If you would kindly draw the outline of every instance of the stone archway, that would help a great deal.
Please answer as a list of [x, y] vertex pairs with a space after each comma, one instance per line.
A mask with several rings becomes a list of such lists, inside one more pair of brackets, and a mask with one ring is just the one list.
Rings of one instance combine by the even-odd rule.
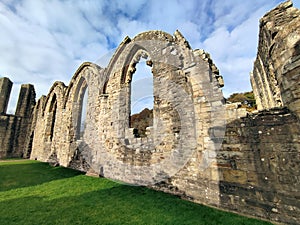
[[[103, 132], [98, 133], [99, 141], [91, 147], [97, 149], [94, 158], [93, 165], [95, 171], [101, 171], [104, 176], [136, 184], [157, 182], [172, 176], [180, 170], [193, 158], [205, 169], [209, 168], [216, 156], [216, 152], [221, 145], [222, 135], [224, 135], [224, 107], [223, 97], [218, 80], [220, 75], [212, 73], [212, 62], [206, 63], [202, 58], [199, 51], [193, 51], [179, 32], [175, 32], [175, 36], [159, 31], [150, 31], [138, 35], [132, 40], [125, 38], [117, 50], [107, 69], [104, 100], [99, 109], [105, 111], [105, 116], [99, 118], [98, 128], [101, 127]], [[130, 82], [137, 63], [141, 57], [147, 58], [152, 67], [154, 83], [154, 123], [151, 136], [146, 138], [135, 138], [129, 126], [130, 102]], [[207, 150], [210, 144], [209, 154]]]
[[61, 125], [60, 123], [62, 116], [62, 112], [63, 98], [66, 87], [62, 82], [55, 82], [52, 86], [49, 93], [47, 97], [41, 98], [38, 103], [37, 106], [36, 116], [39, 122], [37, 123], [35, 128], [34, 133], [35, 134], [33, 138], [31, 158], [36, 158], [47, 161], [52, 155], [56, 155], [56, 151], [59, 146], [59, 137], [60, 135], [59, 130]]
[[[64, 126], [60, 129], [66, 134], [61, 139], [63, 143], [60, 154], [62, 155], [61, 159], [61, 163], [66, 166], [71, 165], [75, 168], [81, 170], [87, 170], [91, 164], [92, 156], [93, 155], [90, 141], [93, 141], [88, 137], [92, 136], [96, 138], [96, 134], [91, 134], [94, 132], [97, 125], [93, 120], [97, 120], [98, 113], [97, 109], [98, 105], [98, 97], [101, 92], [98, 85], [104, 85], [102, 79], [100, 84], [99, 74], [101, 74], [101, 68], [96, 65], [89, 63], [83, 63], [74, 75], [66, 91], [64, 98], [64, 110], [65, 114], [63, 119], [65, 124], [69, 126]], [[83, 102], [86, 91], [87, 93], [87, 100], [86, 131], [81, 136], [80, 129], [82, 116]]]
[[[85, 63], [81, 65], [74, 75], [64, 93], [60, 116], [60, 125], [56, 129], [59, 134], [57, 140], [59, 144], [57, 155], [60, 164], [82, 170], [93, 170], [107, 177], [135, 184], [153, 184], [171, 178], [185, 170], [187, 164], [189, 168], [188, 176], [192, 179], [192, 173], [198, 173], [199, 169], [205, 171], [210, 171], [224, 133], [222, 129], [224, 118], [223, 108], [224, 103], [219, 81], [220, 76], [211, 60], [207, 59], [205, 53], [198, 50], [192, 50], [188, 43], [177, 30], [173, 36], [161, 31], [150, 31], [139, 34], [131, 40], [127, 37], [120, 45], [106, 69], [101, 68], [91, 63]], [[141, 57], [147, 58], [148, 64], [152, 66], [154, 92], [154, 120], [150, 135], [144, 138], [134, 138], [129, 126], [130, 104], [130, 82], [137, 63]], [[79, 138], [79, 128], [83, 94], [88, 86], [89, 89], [86, 128], [83, 138]], [[173, 182], [180, 186], [182, 181], [174, 178]]]

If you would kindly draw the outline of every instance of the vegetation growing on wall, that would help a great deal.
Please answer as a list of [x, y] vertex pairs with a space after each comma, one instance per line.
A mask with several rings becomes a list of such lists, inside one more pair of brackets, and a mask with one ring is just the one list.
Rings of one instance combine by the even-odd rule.
[[146, 135], [146, 128], [152, 126], [153, 126], [153, 109], [144, 108], [140, 113], [139, 113], [132, 115], [130, 119], [131, 127], [137, 129], [138, 134], [136, 134], [140, 137], [145, 137]]
[[239, 102], [241, 103], [241, 107], [244, 108], [245, 108], [249, 111], [251, 111], [256, 110], [257, 106], [256, 105], [255, 97], [254, 96], [253, 91], [249, 91], [249, 92], [238, 93], [234, 93], [229, 96], [226, 100], [226, 102], [234, 103]]

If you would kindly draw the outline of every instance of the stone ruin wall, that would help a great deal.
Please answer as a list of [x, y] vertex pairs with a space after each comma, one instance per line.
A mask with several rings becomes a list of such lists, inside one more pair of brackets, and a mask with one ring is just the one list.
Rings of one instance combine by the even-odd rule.
[[[85, 63], [77, 70], [68, 87], [61, 83], [57, 82], [53, 85], [47, 97], [43, 97], [38, 101], [34, 116], [38, 122], [35, 126], [35, 133], [31, 158], [45, 161], [55, 160], [60, 164], [66, 166], [78, 166], [77, 169], [98, 171], [100, 167], [106, 177], [124, 178], [123, 169], [118, 172], [116, 165], [107, 165], [107, 161], [119, 160], [124, 163], [136, 166], [142, 163], [151, 164], [157, 163], [169, 154], [181, 138], [185, 143], [184, 148], [195, 150], [197, 140], [192, 128], [196, 119], [197, 126], [205, 127], [200, 131], [208, 136], [198, 134], [198, 139], [207, 144], [212, 144], [207, 130], [210, 128], [211, 124], [218, 125], [219, 121], [209, 122], [212, 113], [218, 114], [224, 112], [223, 98], [220, 88], [222, 80], [215, 66], [204, 51], [197, 50], [193, 51], [180, 33], [176, 32], [174, 36], [158, 31], [141, 33], [132, 40], [126, 37], [117, 50], [108, 68], [104, 69], [90, 63]], [[141, 57], [149, 58], [147, 62], [152, 68], [154, 83], [154, 127], [150, 128], [147, 138], [135, 138], [129, 125], [131, 80], [136, 65]], [[80, 136], [79, 128], [83, 94], [86, 87], [88, 87], [88, 101], [86, 123], [86, 127], [83, 137]], [[195, 105], [206, 118], [202, 119], [195, 116], [200, 114], [194, 112]], [[164, 129], [163, 138], [158, 131], [159, 127]], [[214, 95], [204, 98], [214, 88]], [[200, 83], [197, 82], [198, 77], [203, 77]], [[213, 104], [215, 112], [209, 111]], [[198, 103], [194, 103], [194, 99], [198, 100]], [[147, 175], [146, 170], [143, 175]], [[114, 173], [109, 175], [110, 171]], [[203, 148], [202, 144], [199, 148]]]
[[[251, 77], [251, 81], [258, 106], [259, 111], [251, 113], [238, 109], [233, 105], [225, 105], [221, 91], [222, 77], [207, 53], [201, 50], [192, 50], [188, 43], [178, 31], [173, 36], [160, 31], [152, 31], [139, 34], [133, 39], [125, 38], [116, 51], [107, 68], [103, 68], [91, 63], [83, 63], [76, 72], [68, 86], [60, 82], [54, 83], [48, 95], [39, 99], [34, 110], [31, 126], [26, 127], [33, 139], [30, 158], [70, 167], [109, 178], [117, 179], [132, 183], [150, 186], [156, 189], [179, 195], [192, 201], [269, 220], [292, 224], [299, 223], [300, 150], [299, 93], [299, 11], [293, 7], [289, 0], [265, 15], [261, 21], [258, 54]], [[147, 138], [135, 138], [129, 125], [131, 81], [137, 64], [141, 57], [146, 58], [148, 64], [152, 69], [154, 88], [154, 126], [147, 129]], [[79, 131], [83, 97], [86, 88], [88, 88], [86, 127], [82, 136]], [[175, 162], [175, 166], [166, 162], [170, 155]]]
[[29, 84], [25, 84], [21, 85], [17, 107], [14, 115], [10, 115], [6, 113], [10, 95], [12, 86], [12, 82], [8, 78], [4, 77], [5, 78], [0, 78], [0, 158], [21, 157], [29, 157], [30, 155], [31, 144], [33, 136], [30, 136], [31, 117], [35, 104], [35, 93], [33, 85]]
[[300, 86], [299, 82], [300, 70], [300, 10], [294, 7], [291, 1], [287, 1], [265, 15], [260, 21], [260, 27], [258, 49], [257, 57], [254, 64], [254, 69], [251, 75], [251, 81], [257, 104], [259, 110], [267, 109], [286, 106], [299, 115], [300, 113]]

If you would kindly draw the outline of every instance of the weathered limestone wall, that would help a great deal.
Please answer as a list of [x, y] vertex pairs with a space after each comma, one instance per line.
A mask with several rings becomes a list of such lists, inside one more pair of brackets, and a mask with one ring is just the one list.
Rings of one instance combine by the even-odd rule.
[[7, 78], [0, 78], [0, 103], [2, 112], [0, 118], [0, 158], [13, 157], [28, 157], [27, 148], [26, 146], [30, 143], [30, 134], [29, 129], [31, 126], [31, 115], [33, 111], [35, 104], [35, 94], [34, 87], [29, 84], [21, 85], [21, 87], [15, 115], [6, 115], [6, 111], [12, 86], [12, 82]]
[[203, 170], [199, 166], [196, 155], [174, 176], [154, 187], [156, 189], [180, 195], [187, 199], [204, 204], [212, 205], [221, 208], [253, 216], [260, 217], [274, 221], [292, 224], [298, 224], [300, 208], [299, 202], [300, 170], [299, 160], [300, 140], [300, 122], [298, 117], [285, 108], [268, 111], [263, 111], [234, 120], [226, 124], [226, 129], [225, 138], [219, 151], [216, 152], [216, 160], [211, 166]]
[[[178, 194], [193, 201], [280, 222], [296, 223], [299, 213], [297, 188], [299, 184], [299, 167], [297, 163], [299, 154], [299, 118], [287, 109], [280, 109], [262, 112], [247, 116], [247, 112], [240, 109], [234, 104], [225, 106], [220, 88], [223, 84], [221, 76], [207, 53], [201, 50], [192, 50], [179, 32], [175, 32], [174, 36], [158, 31], [150, 31], [138, 35], [133, 39], [125, 38], [117, 50], [108, 67], [104, 69], [90, 63], [84, 63], [76, 72], [68, 87], [59, 81], [53, 85], [48, 95], [41, 98], [35, 107], [32, 130], [34, 134], [32, 147], [31, 158], [71, 167], [110, 178], [136, 184], [148, 185], [160, 190]], [[152, 67], [154, 90], [154, 121], [145, 138], [135, 138], [129, 125], [131, 84], [136, 65], [142, 57], [146, 58], [148, 65]], [[85, 130], [82, 135], [79, 128], [84, 94], [88, 88], [88, 97]]]
[[[86, 118], [86, 126], [95, 126], [97, 131], [98, 119], [100, 112], [99, 103], [100, 87], [104, 85], [105, 80], [101, 75], [104, 71], [98, 66], [91, 63], [83, 63], [76, 72], [67, 88], [62, 82], [57, 82], [53, 84], [47, 97], [43, 96], [38, 102], [35, 108], [34, 115], [34, 136], [33, 140], [31, 158], [43, 161], [48, 161], [52, 163], [58, 163], [64, 166], [71, 166], [81, 170], [88, 170], [81, 162], [74, 162], [74, 158], [78, 157], [78, 152], [85, 144], [83, 138], [80, 134], [80, 124], [83, 96], [88, 86], [88, 104], [87, 108], [88, 114]], [[84, 134], [87, 140], [93, 141], [94, 137], [97, 141], [97, 134], [93, 133], [95, 130], [87, 128]], [[101, 78], [103, 83], [99, 83]]]
[[[216, 156], [215, 150], [221, 146], [221, 140], [224, 135], [225, 111], [223, 96], [220, 88], [223, 84], [222, 77], [207, 53], [200, 50], [192, 50], [188, 43], [177, 30], [173, 36], [160, 31], [150, 31], [138, 35], [133, 39], [125, 38], [117, 50], [108, 67], [104, 70], [91, 63], [85, 63], [77, 70], [68, 87], [58, 82], [54, 84], [47, 96], [40, 99], [35, 109], [34, 118], [36, 118], [31, 158], [63, 165], [90, 172], [94, 172], [110, 178], [122, 180], [131, 183], [147, 185], [162, 181], [172, 176], [185, 165], [193, 154], [193, 166], [197, 169], [200, 164], [209, 169]], [[148, 129], [148, 136], [144, 138], [135, 138], [129, 125], [131, 85], [132, 76], [134, 76], [135, 67], [141, 57], [147, 58], [147, 65], [152, 67], [154, 86], [154, 120], [153, 127]], [[85, 132], [82, 137], [78, 131], [80, 122], [83, 94], [88, 87], [88, 100]], [[211, 202], [215, 205], [219, 205], [218, 184], [214, 181], [214, 186], [209, 192]], [[198, 188], [205, 189], [207, 183]]]
[[300, 10], [294, 7], [291, 1], [283, 3], [265, 15], [260, 21], [260, 27], [258, 51], [257, 56], [251, 76], [251, 82], [258, 106], [258, 110], [274, 108], [275, 107], [287, 107], [300, 116], [300, 88], [299, 84], [300, 76]]
[[[286, 223], [296, 224], [299, 220], [299, 184], [300, 180], [299, 165], [300, 140], [299, 117], [299, 61], [298, 20], [298, 12], [288, 1], [270, 12], [262, 19], [258, 54], [251, 80], [259, 109], [268, 109], [248, 115], [246, 111], [233, 104], [226, 106], [221, 90], [223, 80], [208, 53], [202, 50], [192, 50], [188, 43], [178, 30], [173, 36], [161, 31], [151, 31], [142, 33], [131, 39], [127, 36], [116, 51], [107, 68], [103, 68], [91, 63], [83, 63], [76, 72], [68, 86], [58, 81], [51, 88], [48, 95], [41, 98], [36, 105], [29, 137], [33, 136], [31, 158], [71, 167], [80, 170], [133, 184], [147, 185], [160, 190], [178, 194], [193, 201], [246, 214]], [[129, 125], [132, 77], [141, 58], [152, 68], [154, 101], [153, 112], [153, 127], [147, 128], [147, 137], [135, 138]], [[83, 97], [86, 90], [88, 95], [86, 120], [84, 133], [80, 131]], [[28, 141], [28, 152], [31, 145]]]
[[0, 145], [0, 158], [4, 158], [9, 157], [12, 155], [14, 144], [15, 144], [16, 128], [20, 126], [20, 121], [21, 119], [16, 117], [12, 115], [1, 115], [0, 118]]
[[33, 85], [29, 84], [22, 84], [21, 87], [19, 97], [15, 114], [16, 117], [21, 118], [22, 122], [21, 120], [20, 126], [17, 126], [16, 129], [15, 144], [13, 148], [13, 157], [23, 157], [28, 158], [29, 154], [27, 151], [28, 150], [26, 145], [30, 142], [31, 137], [30, 136], [30, 130], [32, 119], [32, 113], [36, 102], [35, 101], [35, 96], [36, 98], [35, 91]]
[[300, 140], [300, 122], [298, 117], [287, 109], [276, 109], [278, 110], [264, 111], [238, 119], [226, 125], [226, 133], [221, 150], [217, 155], [220, 180], [221, 207], [227, 208], [248, 214], [266, 218], [275, 221], [297, 224], [299, 220], [300, 204], [299, 206], [300, 166], [299, 162]]
[[11, 91], [12, 85], [12, 83], [8, 78], [4, 77], [2, 78], [0, 78], [0, 115], [2, 115], [6, 114], [8, 103]]

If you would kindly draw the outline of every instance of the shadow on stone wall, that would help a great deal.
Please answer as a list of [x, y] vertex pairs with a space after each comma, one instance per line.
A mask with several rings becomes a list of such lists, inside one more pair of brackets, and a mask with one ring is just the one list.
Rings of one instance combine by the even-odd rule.
[[92, 150], [87, 143], [81, 140], [80, 140], [78, 145], [72, 157], [68, 167], [72, 168], [77, 170], [86, 172], [90, 170], [91, 166], [91, 160], [92, 162], [91, 154]]
[[287, 108], [264, 111], [239, 119], [227, 124], [226, 135], [221, 150], [217, 156], [220, 180], [219, 184], [220, 190], [220, 206], [232, 210], [250, 215], [266, 218], [273, 221], [278, 221], [295, 224], [297, 223], [300, 209], [299, 202], [300, 197], [299, 192], [300, 181], [299, 147], [300, 126], [299, 119], [291, 112]]

